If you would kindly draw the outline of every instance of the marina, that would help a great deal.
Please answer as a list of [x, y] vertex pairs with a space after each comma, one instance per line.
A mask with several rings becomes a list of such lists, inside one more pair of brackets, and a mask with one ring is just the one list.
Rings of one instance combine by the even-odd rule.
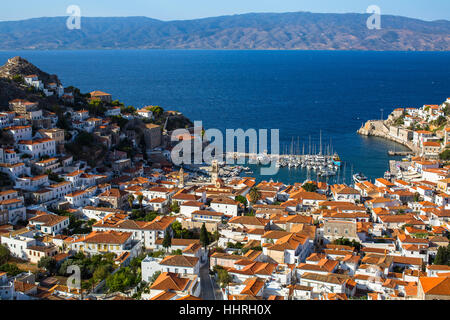
[[309, 136], [308, 152], [305, 154], [305, 144], [302, 145], [302, 151], [300, 151], [300, 141], [298, 136], [295, 143], [293, 136], [290, 146], [285, 146], [285, 153], [279, 154], [268, 154], [266, 150], [260, 154], [254, 153], [231, 152], [226, 154], [226, 159], [237, 160], [247, 159], [249, 164], [264, 165], [274, 162], [277, 168], [302, 169], [307, 171], [308, 178], [313, 175], [321, 177], [329, 177], [334, 176], [337, 174], [342, 162], [338, 154], [334, 152], [331, 142], [331, 138], [329, 144], [323, 147], [322, 142], [322, 133], [320, 130], [319, 141], [319, 146], [311, 143], [311, 136]]

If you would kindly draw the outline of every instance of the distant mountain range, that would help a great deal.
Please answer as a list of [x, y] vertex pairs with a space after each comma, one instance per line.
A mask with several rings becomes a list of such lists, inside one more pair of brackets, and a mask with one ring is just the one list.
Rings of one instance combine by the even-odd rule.
[[144, 17], [113, 17], [105, 18], [81, 17], [81, 30], [69, 30], [66, 26], [67, 17], [40, 18], [18, 21], [8, 21], [0, 22], [0, 50], [29, 49], [140, 49], [146, 48], [177, 49], [287, 49], [310, 50], [393, 50], [438, 51], [450, 50], [450, 21], [442, 20], [429, 22], [405, 17], [385, 15], [381, 16], [381, 30], [369, 30], [366, 25], [369, 15], [352, 13], [344, 14], [329, 14], [302, 12], [292, 13], [254, 13], [179, 21], [162, 21]]

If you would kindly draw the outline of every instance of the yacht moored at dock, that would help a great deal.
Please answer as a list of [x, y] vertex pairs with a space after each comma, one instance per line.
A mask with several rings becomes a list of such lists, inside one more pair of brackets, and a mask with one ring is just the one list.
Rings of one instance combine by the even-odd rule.
[[360, 183], [366, 181], [368, 181], [368, 178], [363, 174], [361, 173], [357, 173], [353, 175], [353, 179], [355, 183]]

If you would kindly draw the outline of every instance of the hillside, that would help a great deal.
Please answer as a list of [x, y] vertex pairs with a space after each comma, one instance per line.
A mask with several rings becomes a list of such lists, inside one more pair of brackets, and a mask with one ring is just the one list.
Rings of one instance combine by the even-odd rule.
[[161, 21], [144, 17], [104, 18], [96, 18], [82, 17], [80, 30], [67, 30], [66, 25], [66, 17], [40, 18], [18, 21], [0, 22], [0, 50], [25, 49], [111, 49], [140, 48], [213, 49], [291, 49], [316, 50], [450, 50], [450, 21], [443, 20], [430, 22], [398, 16], [382, 15], [382, 30], [369, 30], [366, 26], [367, 14], [325, 14], [302, 12], [293, 13], [255, 13], [180, 21]]
[[60, 84], [59, 78], [55, 75], [51, 75], [41, 70], [26, 60], [20, 57], [13, 57], [7, 61], [4, 65], [0, 67], [0, 110], [7, 110], [8, 106], [8, 102], [14, 99], [27, 99], [27, 100], [39, 102], [41, 106], [45, 107], [57, 103], [57, 99], [54, 97], [46, 97], [41, 93], [31, 89], [19, 81], [17, 81], [17, 76], [22, 77], [28, 75], [35, 74], [46, 84], [53, 82]]

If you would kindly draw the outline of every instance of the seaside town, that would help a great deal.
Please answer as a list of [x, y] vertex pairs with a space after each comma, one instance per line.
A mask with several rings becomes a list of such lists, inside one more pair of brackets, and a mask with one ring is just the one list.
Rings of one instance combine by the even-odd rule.
[[[242, 172], [238, 176], [216, 159], [200, 172], [174, 166], [169, 155], [176, 143], [171, 141], [171, 133], [178, 128], [186, 128], [193, 132], [190, 121], [179, 112], [166, 110], [158, 106], [133, 107], [125, 105], [98, 87], [86, 95], [73, 87], [65, 88], [57, 78], [41, 71], [22, 58], [16, 56], [0, 68], [0, 76], [12, 90], [0, 114], [0, 300], [11, 300], [446, 300], [450, 299], [450, 97], [441, 104], [395, 109], [386, 120], [368, 121], [358, 132], [363, 135], [378, 136], [404, 144], [410, 151], [391, 151], [404, 156], [403, 160], [391, 160], [386, 175], [371, 181], [362, 173], [354, 174], [352, 184], [332, 184], [312, 179], [288, 185], [279, 181], [258, 181]], [[180, 141], [199, 139], [193, 134], [178, 137]], [[313, 161], [322, 155], [307, 155]]]

